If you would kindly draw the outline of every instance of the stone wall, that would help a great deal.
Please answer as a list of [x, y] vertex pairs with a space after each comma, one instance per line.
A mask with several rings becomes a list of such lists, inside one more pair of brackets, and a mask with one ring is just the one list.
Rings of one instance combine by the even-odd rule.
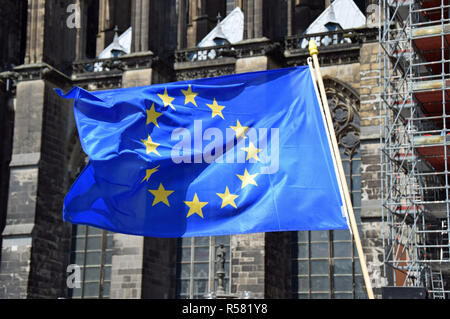
[[30, 270], [32, 241], [32, 234], [36, 209], [38, 176], [38, 166], [40, 155], [42, 117], [44, 98], [44, 91], [45, 83], [40, 80], [17, 84], [17, 103], [15, 119], [13, 156], [10, 169], [10, 179], [8, 205], [6, 220], [6, 226], [2, 234], [2, 258], [0, 266], [0, 280], [2, 288], [0, 298], [26, 298], [28, 291], [28, 279]]
[[25, 29], [27, 10], [27, 5], [25, 1], [10, 0], [6, 0], [2, 2], [0, 13], [0, 39], [2, 39], [2, 45], [0, 48], [0, 72], [4, 70], [8, 70], [13, 66], [22, 64], [25, 53]]
[[[0, 233], [2, 232], [5, 225], [9, 179], [9, 165], [11, 158], [12, 139], [13, 133], [12, 129], [13, 127], [13, 109], [14, 99], [9, 97], [4, 87], [0, 83], [0, 141], [2, 141], [2, 145], [0, 147]], [[1, 254], [0, 259], [1, 261]]]
[[142, 298], [159, 299], [171, 299], [176, 297], [175, 293], [176, 285], [174, 278], [176, 277], [177, 239], [169, 238], [145, 238], [144, 243], [144, 262], [143, 267], [144, 271], [143, 276]]
[[111, 277], [110, 297], [113, 299], [132, 299], [141, 298], [143, 281], [142, 283], [143, 271], [143, 253], [144, 237], [128, 235], [117, 233], [113, 233], [113, 240], [112, 262]]
[[381, 209], [381, 177], [380, 154], [379, 97], [379, 78], [380, 74], [379, 55], [379, 47], [378, 42], [369, 42], [362, 45], [360, 52], [360, 110], [361, 144], [360, 148], [361, 152], [361, 196], [362, 210], [361, 208], [362, 236], [363, 246], [372, 283], [375, 292], [380, 298], [380, 288], [387, 283], [383, 269], [383, 246], [382, 237], [383, 233]]
[[265, 298], [265, 269], [265, 233], [257, 233], [255, 234], [235, 235], [231, 237], [231, 244], [230, 242], [231, 254], [232, 273], [231, 280], [231, 293], [239, 295], [244, 291], [251, 291], [255, 298]]
[[275, 232], [271, 233], [266, 233], [266, 239], [265, 246], [266, 244], [265, 257], [265, 291], [264, 298], [275, 299], [288, 299], [292, 297], [292, 232]]
[[[42, 34], [36, 33], [36, 41], [42, 41], [43, 46], [41, 49], [43, 53], [42, 60], [37, 60], [38, 63], [44, 61], [53, 67], [66, 74], [70, 74], [72, 70], [71, 64], [76, 55], [76, 43], [77, 29], [67, 27], [66, 22], [66, 18], [69, 14], [67, 12], [67, 7], [75, 2], [74, 0], [61, 0], [57, 1], [45, 1], [45, 22], [38, 20], [30, 31], [32, 35], [35, 27], [39, 31], [43, 27]], [[42, 39], [38, 38], [42, 35]], [[34, 9], [31, 13], [34, 14]]]
[[61, 83], [56, 85], [49, 81], [45, 81], [44, 94], [44, 103], [41, 142], [40, 156], [38, 177], [36, 210], [34, 222], [35, 226], [32, 233], [33, 241], [28, 292], [30, 298], [49, 298], [64, 297], [66, 293], [66, 271], [69, 260], [67, 253], [70, 249], [71, 225], [62, 221], [62, 210], [65, 193], [65, 181], [67, 168], [65, 160], [66, 156], [66, 148], [61, 146], [66, 144], [67, 116], [69, 103], [63, 102], [53, 89], [57, 87], [61, 87]]
[[343, 82], [348, 85], [355, 90], [359, 92], [360, 86], [360, 63], [350, 63], [352, 64], [338, 65], [333, 65], [321, 67], [322, 78], [326, 79], [327, 78], [336, 79]]
[[66, 292], [65, 283], [66, 267], [68, 263], [68, 252], [70, 248], [70, 226], [62, 222], [62, 203], [64, 195], [66, 170], [65, 159], [65, 141], [67, 125], [66, 104], [59, 101], [52, 89], [56, 86], [47, 80], [38, 79], [31, 81], [19, 82], [17, 86], [17, 99], [14, 130], [13, 153], [10, 169], [9, 195], [5, 229], [3, 231], [2, 260], [0, 266], [0, 280], [2, 288], [0, 298], [22, 298], [29, 297], [52, 298], [64, 296]]

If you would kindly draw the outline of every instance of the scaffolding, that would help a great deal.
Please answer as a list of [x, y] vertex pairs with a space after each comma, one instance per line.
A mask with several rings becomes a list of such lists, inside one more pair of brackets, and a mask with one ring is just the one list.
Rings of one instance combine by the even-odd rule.
[[450, 0], [379, 0], [380, 81], [381, 161], [384, 268], [392, 286], [407, 286], [426, 287], [430, 298], [450, 298], [450, 258], [449, 254], [450, 188], [450, 36]]

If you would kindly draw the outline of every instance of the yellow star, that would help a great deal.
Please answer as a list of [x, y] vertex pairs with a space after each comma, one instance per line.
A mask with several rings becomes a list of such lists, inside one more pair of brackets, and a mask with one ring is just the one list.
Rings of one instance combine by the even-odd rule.
[[226, 205], [230, 205], [235, 208], [237, 208], [237, 207], [234, 201], [240, 195], [230, 194], [228, 187], [226, 187], [225, 193], [221, 194], [222, 193], [216, 193], [222, 200], [222, 204], [221, 208], [225, 207]]
[[253, 179], [258, 175], [260, 175], [257, 173], [250, 175], [247, 170], [246, 168], [244, 174], [245, 175], [237, 175], [238, 177], [242, 182], [241, 189], [248, 185], [249, 184], [254, 184], [252, 185], [258, 186], [255, 180]]
[[245, 136], [245, 134], [249, 127], [242, 126], [239, 121], [238, 119], [237, 122], [236, 126], [230, 126], [236, 133], [236, 138], [243, 137], [244, 139], [248, 137]]
[[260, 161], [257, 154], [260, 152], [261, 152], [262, 149], [256, 148], [251, 141], [250, 143], [249, 141], [249, 147], [245, 147], [240, 149], [248, 152], [247, 155], [246, 160], [249, 160], [250, 158], [254, 158], [255, 160]]
[[141, 184], [143, 181], [147, 181], [147, 183], [152, 174], [158, 171], [158, 169], [160, 166], [158, 165], [157, 167], [150, 169], [146, 169], [146, 175], [142, 181], [141, 180]]
[[185, 105], [190, 102], [193, 103], [197, 108], [197, 105], [195, 99], [195, 97], [199, 94], [197, 93], [192, 91], [191, 85], [189, 85], [188, 90], [181, 90], [182, 92], [185, 96]]
[[175, 191], [169, 190], [165, 190], [161, 182], [157, 190], [148, 190], [148, 191], [155, 196], [154, 200], [152, 204], [152, 206], [155, 206], [157, 203], [162, 202], [168, 206], [169, 208], [170, 206], [168, 199], [168, 196], [174, 192]]
[[163, 113], [156, 112], [154, 107], [154, 103], [153, 103], [150, 109], [151, 110], [146, 110], [147, 115], [147, 119], [146, 124], [147, 125], [151, 123], [152, 123], [157, 127], [159, 128], [159, 126], [157, 122], [157, 118], [163, 115], [161, 114]]
[[146, 153], [148, 154], [153, 152], [154, 153], [160, 156], [161, 156], [157, 150], [157, 148], [160, 144], [153, 142], [150, 136], [149, 134], [147, 140], [145, 140], [141, 139], [141, 140], [146, 147]]
[[185, 217], [187, 218], [194, 214], [198, 214], [202, 219], [203, 217], [202, 209], [206, 204], [207, 206], [208, 202], [200, 202], [196, 193], [195, 193], [194, 197], [192, 201], [184, 201], [184, 202], [189, 208], [188, 215]]
[[156, 94], [160, 97], [164, 104], [164, 107], [170, 106], [174, 111], [175, 109], [173, 105], [172, 106], [172, 101], [175, 99], [169, 96], [168, 96], [167, 92], [167, 88], [165, 88], [164, 94]]
[[216, 100], [214, 97], [213, 104], [207, 104], [208, 107], [211, 108], [212, 112], [212, 118], [213, 118], [217, 115], [224, 119], [224, 117], [222, 113], [222, 110], [226, 107], [224, 106], [218, 105]]

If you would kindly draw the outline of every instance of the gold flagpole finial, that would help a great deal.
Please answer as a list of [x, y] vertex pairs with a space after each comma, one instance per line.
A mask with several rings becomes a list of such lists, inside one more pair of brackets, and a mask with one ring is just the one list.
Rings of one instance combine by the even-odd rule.
[[311, 39], [309, 42], [309, 48], [310, 56], [313, 56], [314, 54], [318, 55], [318, 51], [317, 46], [314, 40]]

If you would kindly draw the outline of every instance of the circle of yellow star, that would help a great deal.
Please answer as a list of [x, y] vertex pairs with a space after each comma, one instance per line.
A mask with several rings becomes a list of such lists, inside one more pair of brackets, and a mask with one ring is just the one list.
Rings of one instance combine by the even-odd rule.
[[254, 180], [257, 175], [259, 175], [258, 173], [252, 174], [252, 175], [248, 173], [247, 169], [245, 169], [244, 175], [237, 175], [237, 176], [242, 182], [241, 189], [250, 184], [257, 186], [258, 186], [255, 180]]
[[162, 116], [162, 113], [156, 112], [154, 106], [154, 102], [149, 110], [146, 110], [147, 116], [146, 125], [152, 123], [157, 127], [159, 128], [159, 126], [157, 122], [158, 117]]
[[256, 159], [254, 160], [260, 161], [257, 154], [262, 151], [262, 149], [256, 148], [251, 141], [250, 143], [249, 141], [249, 147], [245, 147], [240, 149], [243, 150], [247, 152], [247, 155], [246, 160], [248, 160], [251, 158]]
[[184, 201], [184, 202], [189, 208], [188, 215], [185, 217], [187, 218], [194, 214], [196, 214], [203, 218], [202, 208], [208, 204], [208, 202], [200, 202], [196, 193], [195, 193], [194, 197], [192, 201]]
[[235, 208], [237, 208], [237, 207], [234, 201], [240, 195], [231, 194], [229, 191], [228, 187], [226, 185], [226, 189], [224, 193], [215, 193], [222, 199], [222, 203], [221, 208], [225, 207], [226, 205], [230, 205]]
[[157, 172], [159, 167], [161, 166], [159, 164], [158, 166], [151, 169], [146, 169], [146, 175], [142, 181], [141, 180], [141, 184], [142, 182], [147, 181], [147, 183], [149, 179], [153, 173]]
[[245, 134], [249, 127], [243, 126], [241, 124], [238, 119], [237, 122], [236, 126], [230, 126], [236, 133], [236, 138], [243, 137], [244, 139], [248, 137], [245, 136]]
[[189, 103], [190, 102], [194, 104], [197, 108], [197, 105], [195, 99], [195, 97], [199, 94], [197, 93], [192, 91], [191, 85], [189, 85], [188, 90], [181, 90], [182, 92], [185, 96], [185, 105]]
[[164, 107], [170, 106], [174, 111], [175, 109], [176, 108], [172, 105], [172, 101], [174, 100], [174, 98], [169, 96], [167, 92], [167, 88], [165, 88], [164, 94], [156, 94], [160, 97], [164, 104]]
[[157, 150], [157, 148], [160, 144], [153, 142], [150, 136], [149, 134], [147, 140], [145, 140], [141, 139], [141, 140], [146, 147], [146, 152], [147, 154], [152, 153], [154, 153], [160, 156], [161, 156]]
[[224, 119], [224, 117], [222, 113], [222, 110], [226, 107], [224, 106], [218, 105], [218, 104], [215, 98], [214, 97], [213, 104], [206, 104], [210, 109], [211, 107], [212, 113], [212, 118], [213, 118], [217, 115]]
[[154, 199], [152, 205], [153, 206], [155, 206], [157, 203], [162, 202], [168, 206], [169, 208], [170, 206], [168, 199], [168, 196], [174, 192], [173, 190], [165, 190], [161, 182], [157, 190], [148, 190], [150, 193], [154, 195]]

